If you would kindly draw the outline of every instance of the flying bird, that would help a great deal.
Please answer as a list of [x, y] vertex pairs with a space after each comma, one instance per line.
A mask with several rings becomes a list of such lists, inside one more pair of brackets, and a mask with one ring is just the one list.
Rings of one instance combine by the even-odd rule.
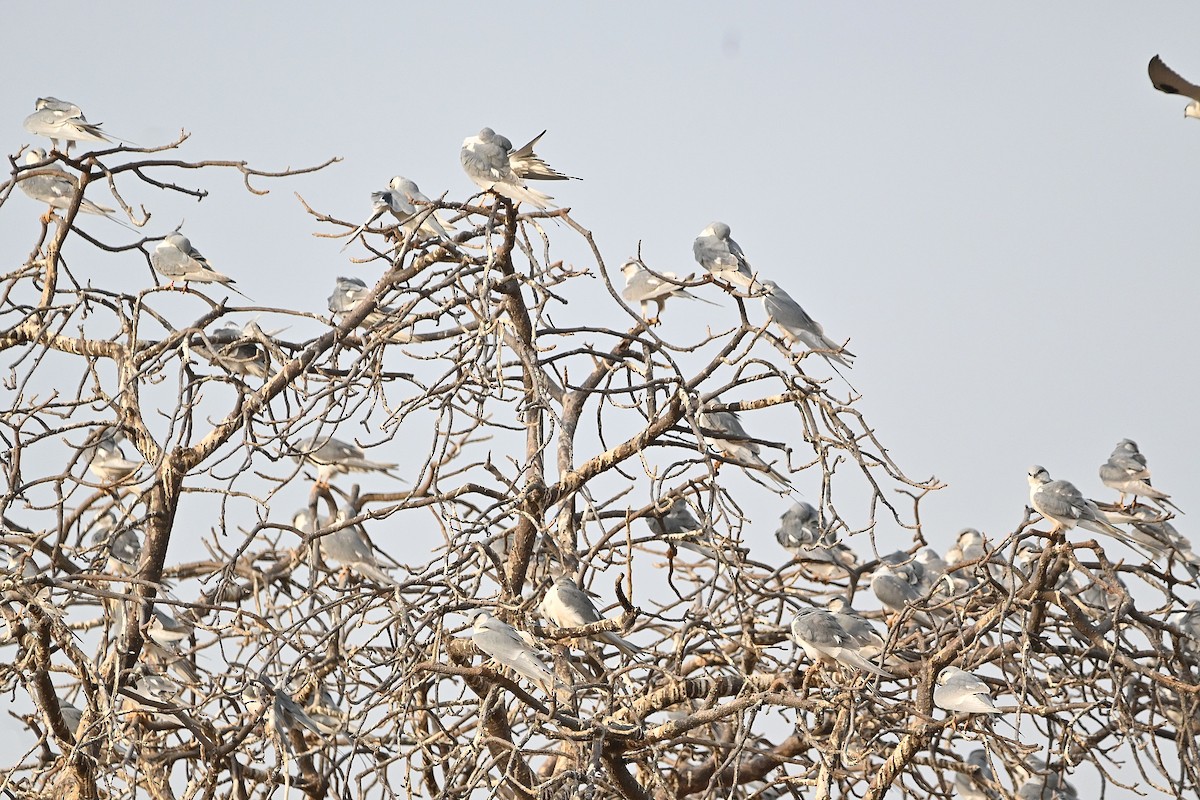
[[[641, 261], [632, 258], [625, 261], [621, 268], [625, 281], [625, 286], [622, 291], [622, 297], [631, 303], [636, 302], [640, 304], [642, 316], [652, 325], [658, 324], [660, 317], [664, 310], [667, 299], [674, 297], [696, 300], [713, 305], [717, 305], [701, 298], [674, 284], [650, 273]], [[663, 272], [663, 277], [673, 280], [681, 280], [672, 272]], [[651, 302], [657, 307], [653, 316], [649, 315]]]
[[1166, 65], [1159, 56], [1155, 55], [1148, 64], [1148, 73], [1153, 86], [1163, 93], [1185, 95], [1193, 100], [1184, 109], [1184, 117], [1200, 118], [1200, 87], [1186, 80]]
[[1151, 475], [1145, 456], [1141, 454], [1136, 442], [1124, 438], [1117, 445], [1106, 462], [1099, 469], [1099, 475], [1105, 486], [1117, 490], [1120, 495], [1119, 505], [1124, 506], [1125, 494], [1133, 495], [1135, 504], [1137, 497], [1144, 497], [1161, 505], [1180, 510], [1170, 500], [1169, 495], [1152, 486], [1150, 482]]
[[946, 666], [938, 676], [933, 694], [933, 701], [935, 705], [947, 711], [983, 714], [997, 714], [1002, 713], [995, 705], [986, 683], [973, 674], [953, 666]]
[[228, 325], [208, 334], [201, 332], [192, 337], [189, 343], [190, 348], [213, 364], [235, 374], [266, 379], [271, 377], [270, 356], [260, 342], [260, 336], [265, 336], [255, 322], [251, 321], [241, 328], [234, 325]]
[[342, 473], [378, 471], [393, 477], [389, 471], [397, 467], [397, 463], [378, 462], [367, 459], [364, 450], [356, 445], [331, 437], [310, 436], [298, 442], [293, 449], [293, 458], [302, 463], [306, 462], [318, 466], [318, 482], [326, 484], [335, 474]]
[[553, 169], [533, 153], [533, 147], [545, 133], [544, 131], [519, 150], [514, 151], [510, 140], [485, 127], [477, 135], [465, 139], [460, 152], [460, 162], [468, 177], [483, 190], [496, 192], [518, 203], [526, 202], [542, 209], [553, 208], [552, 197], [526, 185], [525, 179], [548, 180], [564, 180], [572, 178]]
[[810, 317], [800, 305], [784, 290], [773, 281], [762, 281], [760, 285], [763, 292], [762, 301], [765, 313], [782, 331], [785, 339], [791, 344], [802, 343], [810, 349], [817, 352], [831, 362], [835, 361], [847, 367], [853, 367], [853, 354], [826, 336], [821, 325]]
[[429, 237], [450, 238], [450, 231], [455, 230], [449, 222], [441, 219], [439, 212], [431, 207], [432, 201], [420, 191], [416, 183], [403, 176], [396, 175], [388, 182], [389, 189], [372, 193], [373, 214], [369, 219], [352, 232], [342, 250], [344, 251], [367, 226], [386, 213], [390, 213], [409, 235], [419, 232]]
[[760, 446], [751, 438], [742, 425], [738, 414], [733, 411], [718, 411], [704, 410], [699, 413], [697, 421], [707, 439], [725, 458], [744, 467], [765, 472], [783, 488], [791, 488], [791, 482], [786, 476], [776, 470], [760, 456]]
[[220, 283], [248, 300], [249, 298], [231, 285], [234, 280], [212, 268], [206, 258], [193, 246], [188, 238], [177, 231], [169, 234], [157, 244], [150, 257], [153, 268], [170, 281], [169, 286], [173, 285], [176, 280], [199, 283]]
[[[603, 618], [586, 592], [577, 586], [571, 577], [565, 575], [558, 578], [546, 593], [538, 608], [545, 617], [556, 626], [562, 628], [572, 628], [585, 626], [602, 620]], [[614, 632], [605, 631], [594, 634], [595, 637], [610, 644], [631, 657], [639, 657], [640, 650]]]
[[50, 96], [36, 99], [34, 112], [25, 119], [23, 125], [28, 132], [49, 138], [57, 150], [59, 140], [69, 142], [88, 141], [112, 143], [100, 129], [100, 123], [89, 123], [80, 108], [73, 104]]
[[525, 677], [548, 693], [553, 691], [560, 701], [570, 700], [571, 693], [540, 659], [513, 626], [509, 625], [485, 612], [481, 612], [476, 616], [473, 626], [472, 638], [477, 647], [496, 662]]
[[1030, 488], [1030, 506], [1053, 525], [1053, 532], [1069, 530], [1077, 526], [1096, 533], [1108, 534], [1131, 545], [1137, 544], [1125, 534], [1103, 519], [1095, 503], [1085, 498], [1073, 484], [1064, 480], [1052, 480], [1048, 471], [1040, 465], [1033, 465], [1028, 472], [1028, 480]]
[[870, 662], [862, 652], [864, 647], [840, 625], [832, 612], [809, 607], [798, 612], [791, 624], [791, 636], [794, 642], [802, 648], [813, 662], [837, 663], [855, 670], [864, 671], [881, 677], [892, 678], [893, 674]]
[[[77, 180], [74, 176], [54, 166], [44, 166], [33, 171], [21, 173], [18, 185], [26, 195], [53, 208], [65, 210], [70, 208], [80, 190]], [[115, 210], [95, 203], [87, 198], [82, 198], [79, 205], [80, 212], [102, 216], [126, 228], [131, 226], [112, 216]], [[46, 161], [48, 157], [44, 149], [32, 148], [26, 153], [24, 161], [27, 166], [36, 165]]]
[[762, 286], [755, 281], [755, 276], [741, 248], [736, 241], [731, 238], [731, 228], [723, 222], [714, 222], [703, 229], [693, 244], [693, 253], [696, 261], [715, 278], [720, 279], [744, 289], [758, 289]]

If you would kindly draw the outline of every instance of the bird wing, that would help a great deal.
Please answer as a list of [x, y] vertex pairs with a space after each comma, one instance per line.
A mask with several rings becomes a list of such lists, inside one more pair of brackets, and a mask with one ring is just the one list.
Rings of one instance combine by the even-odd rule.
[[1200, 87], [1186, 80], [1164, 63], [1159, 56], [1155, 55], [1148, 64], [1148, 74], [1153, 86], [1160, 91], [1170, 94], [1179, 94], [1200, 101]]
[[1050, 481], [1037, 489], [1035, 496], [1039, 510], [1048, 516], [1065, 519], [1078, 520], [1083, 516], [1084, 500], [1080, 492], [1071, 484], [1061, 481]]
[[542, 180], [560, 180], [579, 179], [559, 172], [551, 167], [533, 152], [533, 148], [546, 132], [545, 129], [525, 145], [509, 154], [508, 159], [511, 169], [521, 177]]

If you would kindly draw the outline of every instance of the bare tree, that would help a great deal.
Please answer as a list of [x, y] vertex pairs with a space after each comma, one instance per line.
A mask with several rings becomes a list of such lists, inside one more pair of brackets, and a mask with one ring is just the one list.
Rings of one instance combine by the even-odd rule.
[[[309, 797], [883, 797], [1068, 797], [1076, 771], [1121, 788], [1194, 796], [1200, 619], [1185, 611], [1195, 560], [1165, 514], [1102, 507], [1149, 550], [1145, 558], [1111, 558], [1112, 545], [1026, 517], [1007, 535], [964, 534], [946, 559], [928, 549], [919, 504], [939, 483], [907, 478], [857, 409], [858, 393], [795, 333], [805, 315], [780, 337], [761, 314], [761, 286], [651, 272], [658, 283], [723, 300], [699, 340], [677, 342], [669, 318], [654, 326], [623, 298], [593, 237], [567, 210], [524, 211], [499, 194], [416, 202], [421, 220], [376, 216], [365, 226], [308, 208], [326, 236], [363, 236], [358, 262], [381, 277], [338, 281], [329, 311], [229, 304], [193, 245], [179, 245], [173, 273], [155, 258], [165, 240], [121, 195], [134, 182], [202, 198], [191, 177], [238, 169], [249, 188], [328, 166], [268, 173], [235, 161], [187, 162], [164, 157], [183, 141], [150, 150], [123, 146], [29, 161], [17, 154], [0, 195], [3, 214], [27, 213], [9, 198], [21, 182], [57, 169], [71, 174], [79, 190], [34, 227], [30, 258], [2, 276], [0, 347], [10, 358], [1, 423], [7, 484], [0, 502], [10, 568], [3, 581], [0, 678], [23, 734], [3, 760], [0, 784], [11, 796], [246, 798], [293, 790]], [[78, 279], [63, 253], [143, 265], [150, 288], [127, 295]], [[95, 237], [76, 226], [100, 185], [110, 189], [132, 229]], [[163, 310], [177, 288], [150, 284], [154, 266], [183, 280], [204, 311], [186, 320]], [[774, 525], [746, 508], [770, 503], [784, 513], [777, 550], [748, 549], [744, 533]], [[403, 479], [373, 492], [351, 476], [363, 470]], [[876, 532], [904, 530], [906, 547], [880, 553]], [[294, 342], [269, 329], [292, 322], [321, 332]], [[816, 495], [793, 508], [799, 481]], [[587, 262], [564, 262], [558, 252], [587, 253]], [[189, 544], [200, 559], [169, 561]], [[247, 312], [271, 321], [238, 324]]]

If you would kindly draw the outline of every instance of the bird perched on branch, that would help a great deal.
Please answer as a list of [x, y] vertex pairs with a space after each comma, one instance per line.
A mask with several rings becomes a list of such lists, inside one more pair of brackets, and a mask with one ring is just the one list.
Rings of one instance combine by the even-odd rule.
[[397, 467], [396, 463], [373, 461], [367, 458], [362, 448], [330, 436], [312, 436], [299, 441], [293, 449], [292, 456], [299, 462], [306, 462], [318, 466], [318, 482], [326, 484], [335, 474], [342, 473], [378, 471], [393, 477], [389, 471]]
[[572, 693], [548, 668], [525, 641], [513, 626], [509, 625], [485, 612], [481, 612], [475, 617], [472, 638], [477, 647], [497, 663], [510, 669], [534, 683], [548, 693], [552, 692], [561, 702], [569, 701]]
[[87, 141], [111, 143], [110, 139], [100, 129], [101, 123], [89, 123], [80, 108], [75, 104], [52, 97], [44, 97], [36, 99], [34, 112], [23, 121], [24, 128], [31, 133], [49, 138], [56, 150], [60, 141], [70, 142]]
[[764, 472], [784, 488], [791, 488], [791, 482], [786, 476], [776, 470], [760, 456], [760, 447], [745, 430], [737, 413], [733, 411], [704, 410], [699, 413], [697, 420], [709, 442], [729, 460], [744, 467]]
[[1136, 547], [1136, 542], [1123, 532], [1103, 519], [1095, 503], [1083, 497], [1082, 493], [1070, 482], [1063, 480], [1052, 480], [1048, 471], [1040, 465], [1033, 465], [1028, 472], [1028, 480], [1030, 487], [1030, 506], [1053, 525], [1053, 532], [1069, 530], [1077, 526], [1096, 533], [1107, 534]]
[[807, 608], [798, 612], [791, 624], [791, 635], [794, 642], [801, 647], [814, 662], [837, 663], [855, 670], [864, 671], [881, 677], [892, 678], [893, 674], [867, 660], [863, 653], [864, 646], [839, 624], [834, 614], [821, 609]]
[[768, 280], [761, 283], [760, 287], [763, 292], [762, 301], [765, 313], [782, 331], [785, 339], [791, 344], [801, 343], [831, 362], [835, 361], [847, 367], [853, 367], [854, 354], [850, 352], [826, 336], [821, 325], [817, 322], [784, 290], [773, 281]]
[[693, 244], [693, 253], [697, 262], [714, 277], [744, 289], [761, 289], [761, 284], [757, 283], [752, 269], [741, 248], [736, 241], [732, 239], [730, 226], [720, 221], [712, 223], [703, 229]]
[[[586, 592], [577, 586], [570, 576], [565, 575], [558, 578], [546, 593], [538, 608], [545, 617], [556, 626], [562, 628], [582, 627], [602, 620], [603, 618]], [[604, 631], [592, 635], [596, 638], [610, 644], [631, 657], [638, 657], [640, 651], [634, 646], [614, 632]]]
[[150, 257], [152, 266], [173, 285], [175, 280], [180, 280], [186, 283], [217, 283], [222, 284], [246, 299], [251, 299], [232, 286], [234, 280], [212, 268], [207, 259], [194, 247], [189, 239], [177, 231], [169, 234], [157, 244]]
[[390, 180], [388, 189], [371, 193], [373, 212], [370, 218], [352, 232], [342, 250], [346, 249], [367, 226], [386, 213], [390, 213], [409, 234], [421, 233], [427, 236], [449, 239], [453, 226], [447, 221], [441, 219], [438, 211], [432, 207], [432, 201], [420, 191], [416, 183], [403, 176], [396, 175]]
[[[65, 210], [70, 208], [80, 190], [76, 177], [52, 165], [47, 165], [30, 172], [22, 172], [18, 185], [26, 195], [37, 201], [45, 203], [52, 208]], [[116, 210], [98, 204], [86, 198], [82, 198], [79, 203], [79, 212], [102, 216], [117, 224], [132, 229], [129, 225], [112, 216]], [[26, 166], [34, 166], [46, 161], [48, 157], [44, 149], [32, 147], [26, 154], [24, 160]]]
[[[621, 296], [630, 303], [639, 302], [642, 315], [651, 325], [657, 325], [665, 307], [667, 299], [674, 297], [696, 300], [713, 305], [717, 305], [701, 298], [674, 284], [650, 273], [641, 261], [632, 258], [625, 261], [621, 268], [626, 283]], [[662, 272], [663, 277], [672, 280], [681, 280], [672, 272]], [[656, 313], [650, 316], [650, 303], [657, 305]]]
[[1099, 467], [1099, 475], [1104, 485], [1116, 490], [1120, 493], [1119, 505], [1124, 506], [1125, 494], [1134, 495], [1134, 504], [1138, 497], [1144, 497], [1162, 506], [1169, 506], [1180, 511], [1169, 499], [1170, 495], [1152, 486], [1150, 482], [1151, 475], [1145, 456], [1141, 454], [1136, 442], [1124, 438], [1116, 446], [1105, 463]]
[[573, 178], [555, 170], [533, 152], [533, 148], [546, 132], [544, 131], [518, 150], [514, 150], [510, 140], [485, 126], [476, 136], [465, 138], [460, 153], [460, 162], [468, 177], [483, 190], [496, 192], [518, 203], [527, 202], [543, 210], [554, 206], [552, 197], [526, 185], [525, 179], [546, 180], [567, 180]]
[[936, 706], [948, 711], [984, 714], [996, 714], [1003, 713], [996, 708], [986, 683], [973, 674], [953, 666], [947, 666], [938, 674], [933, 694], [933, 701]]

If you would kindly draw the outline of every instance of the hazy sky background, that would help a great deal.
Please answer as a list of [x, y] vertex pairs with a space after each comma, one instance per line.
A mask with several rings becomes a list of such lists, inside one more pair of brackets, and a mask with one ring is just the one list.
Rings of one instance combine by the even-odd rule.
[[[369, 194], [401, 172], [430, 194], [460, 199], [475, 191], [457, 162], [462, 139], [488, 124], [519, 144], [548, 127], [539, 151], [554, 167], [585, 179], [548, 188], [595, 236], [613, 273], [641, 239], [645, 258], [658, 269], [692, 272], [691, 240], [713, 219], [727, 221], [755, 267], [779, 282], [859, 358], [850, 380], [865, 397], [860, 409], [912, 477], [936, 476], [950, 485], [922, 508], [931, 538], [943, 548], [965, 524], [1002, 536], [1020, 521], [1027, 498], [1026, 469], [1036, 461], [1096, 498], [1112, 499], [1095, 473], [1119, 438], [1138, 440], [1160, 484], [1186, 510], [1199, 509], [1196, 342], [1200, 341], [1196, 174], [1200, 167], [1200, 121], [1183, 119], [1185, 100], [1153, 91], [1145, 67], [1153, 54], [1200, 83], [1200, 4], [835, 4], [613, 3], [575, 4], [381, 4], [368, 13], [316, 4], [55, 4], [56, 14], [9, 31], [0, 96], [7, 153], [33, 140], [20, 125], [41, 94], [71, 100], [112, 133], [146, 145], [168, 142], [182, 127], [193, 133], [180, 157], [245, 159], [268, 171], [342, 156], [345, 161], [317, 175], [270, 184], [267, 198], [247, 194], [234, 174], [201, 182], [215, 193], [200, 205], [138, 188], [129, 194], [158, 214], [147, 230], [161, 236], [185, 217], [192, 241], [248, 294], [265, 303], [322, 311], [336, 274], [379, 275], [379, 268], [353, 268], [337, 243], [309, 238], [318, 228], [291, 193], [336, 216], [360, 221], [369, 211]], [[0, 254], [10, 266], [27, 255], [41, 207], [17, 194], [0, 212]], [[96, 285], [145, 286], [146, 270], [130, 255], [126, 275], [103, 276], [124, 261], [97, 258]], [[764, 494], [750, 541], [768, 541], [785, 503]], [[674, 304], [663, 327], [704, 320], [708, 306]], [[88, 219], [81, 226], [113, 235], [108, 222]], [[89, 259], [77, 245], [77, 274]], [[1195, 537], [1187, 516], [1176, 527]]]

